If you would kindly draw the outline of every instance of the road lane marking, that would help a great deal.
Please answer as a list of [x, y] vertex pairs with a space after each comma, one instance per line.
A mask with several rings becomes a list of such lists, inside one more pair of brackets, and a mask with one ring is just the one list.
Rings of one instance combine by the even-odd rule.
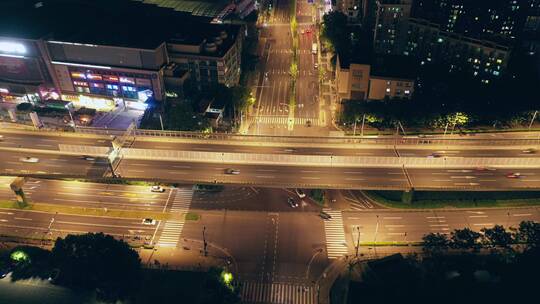
[[486, 218], [489, 216], [485, 215], [471, 215], [468, 217], [473, 218]]
[[483, 179], [479, 180], [481, 182], [494, 182], [497, 180], [492, 179], [494, 180], [490, 179], [490, 180]]
[[512, 216], [519, 217], [528, 216], [532, 216], [532, 215], [531, 213], [528, 213], [524, 214], [512, 214]]
[[431, 224], [428, 226], [433, 227], [446, 227], [450, 225], [446, 224]]
[[129, 165], [134, 166], [146, 166], [144, 167], [151, 166], [149, 164], [135, 163]]
[[472, 170], [447, 170], [447, 172], [454, 173], [465, 173], [472, 172]]
[[432, 216], [428, 217], [425, 218], [429, 219], [443, 219], [446, 217], [444, 216]]
[[320, 171], [310, 170], [302, 170], [299, 172], [304, 173], [320, 173]]
[[108, 224], [88, 223], [80, 222], [60, 221], [55, 221], [55, 223], [61, 224], [72, 225], [93, 226], [100, 227], [121, 228], [125, 228], [133, 230], [152, 229], [152, 230], [156, 227], [152, 226], [142, 226], [144, 225], [139, 226], [135, 226], [117, 225]]
[[182, 168], [186, 169], [191, 168], [191, 166], [183, 165], [175, 165], [171, 167], [176, 168]]
[[388, 220], [393, 220], [402, 219], [402, 217], [383, 217], [383, 219]]
[[401, 232], [395, 233], [397, 232], [393, 232], [389, 233], [385, 233], [388, 235], [397, 235], [404, 236], [405, 234], [405, 232]]
[[168, 171], [168, 173], [173, 174], [179, 174], [181, 175], [188, 174], [188, 172], [176, 171]]
[[343, 173], [347, 174], [361, 174], [364, 172], [356, 171], [347, 171]]
[[360, 181], [364, 180], [366, 179], [360, 178], [345, 178], [345, 180]]
[[451, 180], [432, 180], [435, 182], [451, 182]]
[[405, 227], [405, 225], [385, 225], [385, 227], [394, 228]]
[[43, 147], [54, 147], [54, 145], [48, 144], [36, 144], [36, 146]]
[[256, 178], [275, 178], [275, 176], [256, 176]]
[[390, 181], [396, 181], [405, 182], [408, 180], [406, 179], [390, 179]]
[[14, 217], [15, 220], [19, 220], [32, 221], [32, 219], [30, 218], [26, 218]]
[[9, 212], [0, 212], [0, 214], [12, 215], [15, 213]]
[[275, 172], [278, 170], [268, 169], [257, 169], [254, 171], [259, 172]]
[[301, 177], [301, 179], [308, 179], [317, 180], [321, 178], [317, 177]]
[[386, 174], [393, 175], [403, 175], [403, 173], [399, 172], [389, 172]]
[[492, 226], [495, 224], [491, 223], [477, 223], [472, 225], [476, 226]]

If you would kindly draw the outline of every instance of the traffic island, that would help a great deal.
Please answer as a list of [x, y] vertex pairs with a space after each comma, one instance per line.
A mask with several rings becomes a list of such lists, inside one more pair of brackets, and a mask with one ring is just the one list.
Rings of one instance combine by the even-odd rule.
[[388, 208], [405, 209], [429, 209], [452, 208], [483, 208], [506, 207], [518, 207], [535, 206], [540, 205], [540, 191], [414, 191], [414, 197], [410, 192], [396, 191], [381, 191], [371, 190], [362, 192], [376, 202]]

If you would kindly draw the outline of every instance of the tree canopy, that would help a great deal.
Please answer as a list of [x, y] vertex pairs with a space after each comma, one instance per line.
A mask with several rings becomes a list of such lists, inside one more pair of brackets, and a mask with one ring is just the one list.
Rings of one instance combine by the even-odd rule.
[[139, 256], [127, 243], [115, 239], [111, 236], [100, 233], [89, 233], [81, 235], [68, 235], [65, 239], [57, 238], [52, 253], [55, 266], [60, 270], [57, 280], [59, 284], [74, 288], [95, 289], [101, 299], [112, 301], [129, 297], [139, 286], [141, 263]]

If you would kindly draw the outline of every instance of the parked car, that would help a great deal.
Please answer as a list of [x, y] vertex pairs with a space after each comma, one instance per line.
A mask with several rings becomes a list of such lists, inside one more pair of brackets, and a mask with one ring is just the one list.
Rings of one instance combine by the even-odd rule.
[[81, 157], [85, 160], [90, 161], [95, 161], [96, 159], [95, 157], [86, 155], [84, 155]]
[[516, 179], [521, 177], [521, 174], [518, 172], [512, 172], [510, 173], [509, 173], [505, 176], [508, 178], [516, 178]]

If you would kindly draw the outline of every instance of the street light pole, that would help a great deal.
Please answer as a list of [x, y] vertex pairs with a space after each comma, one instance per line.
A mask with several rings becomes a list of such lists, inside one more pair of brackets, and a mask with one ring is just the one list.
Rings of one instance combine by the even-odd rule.
[[362, 122], [361, 127], [361, 137], [365, 136], [364, 135], [364, 126], [365, 122], [366, 114], [363, 114]]
[[208, 245], [206, 241], [205, 234], [206, 226], [203, 226], [203, 233], [202, 231], [203, 239], [203, 252], [205, 257], [208, 256], [207, 248], [207, 244]]
[[360, 233], [360, 226], [355, 227], [357, 228], [358, 235], [357, 238], [357, 243], [355, 247], [355, 256], [357, 260], [358, 258], [359, 253]]
[[537, 109], [534, 113], [530, 123], [528, 127], [529, 131], [530, 130], [534, 122], [534, 120], [535, 120], [538, 113], [538, 111]]

